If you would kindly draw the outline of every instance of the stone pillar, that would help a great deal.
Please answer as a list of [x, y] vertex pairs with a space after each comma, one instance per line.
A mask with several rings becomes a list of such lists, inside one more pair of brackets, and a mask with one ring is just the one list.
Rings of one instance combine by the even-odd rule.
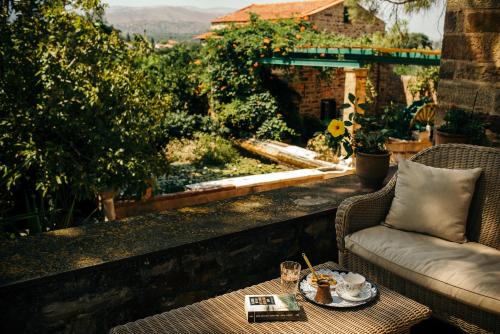
[[498, 146], [500, 142], [499, 138], [500, 126], [500, 0], [482, 0], [478, 1], [466, 0], [448, 0], [446, 11], [442, 56], [440, 71], [440, 81], [438, 87], [438, 114], [437, 125], [441, 124], [443, 115], [452, 104], [461, 108], [472, 110], [477, 93], [477, 98], [474, 110], [489, 115], [488, 119], [491, 124], [489, 135], [490, 139]]
[[[359, 103], [364, 103], [366, 100], [366, 83], [368, 72], [368, 70], [364, 68], [354, 69], [350, 68], [345, 70], [345, 82], [344, 103], [350, 103], [348, 97], [350, 93], [354, 95], [359, 99]], [[354, 108], [352, 107], [343, 110], [343, 119], [347, 120], [350, 113], [354, 112]], [[356, 111], [362, 114], [364, 111], [358, 108]]]
[[[368, 72], [368, 70], [364, 68], [355, 69], [351, 68], [345, 68], [345, 79], [344, 104], [350, 104], [349, 97], [348, 99], [349, 94], [353, 94], [359, 99], [359, 103], [364, 103], [366, 100], [366, 83]], [[348, 120], [349, 114], [355, 112], [354, 107], [350, 107], [343, 110], [343, 119], [344, 121]], [[364, 113], [363, 109], [357, 108], [356, 112], [360, 113]], [[343, 147], [341, 148], [342, 155], [345, 155], [346, 153]], [[353, 132], [353, 128], [348, 128], [351, 133]], [[355, 123], [354, 128], [357, 128]]]
[[116, 219], [116, 215], [114, 203], [114, 198], [116, 194], [116, 191], [112, 190], [104, 190], [106, 191], [101, 191], [99, 195], [104, 213], [105, 217], [105, 221], [112, 221]]

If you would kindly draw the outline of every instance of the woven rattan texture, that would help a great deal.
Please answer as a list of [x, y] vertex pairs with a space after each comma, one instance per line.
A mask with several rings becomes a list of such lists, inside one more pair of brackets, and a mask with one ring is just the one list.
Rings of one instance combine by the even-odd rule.
[[[373, 280], [431, 307], [435, 315], [446, 320], [471, 333], [487, 331], [500, 332], [500, 317], [486, 312], [482, 312], [476, 308], [457, 302], [425, 288], [411, 283], [399, 277], [356, 256], [345, 249], [344, 239], [347, 234], [372, 226], [378, 225], [384, 219], [388, 212], [393, 198], [397, 175], [384, 188], [377, 192], [368, 195], [358, 196], [347, 199], [340, 204], [336, 218], [336, 230], [340, 264], [349, 269], [365, 273]], [[443, 168], [466, 169], [481, 167], [483, 172], [476, 185], [475, 193], [470, 208], [467, 229], [467, 235], [468, 239], [500, 250], [500, 149], [458, 144], [448, 144], [431, 147], [413, 156], [411, 160], [431, 166]]]
[[433, 311], [433, 315], [443, 320], [451, 323], [469, 333], [498, 333], [500, 330], [500, 316], [485, 312], [473, 307], [448, 298], [401, 278], [386, 270], [369, 262], [354, 254], [348, 252], [347, 256], [345, 257], [346, 265], [350, 270], [361, 272], [375, 282], [388, 286], [392, 289], [421, 303], [430, 307]]
[[[266, 294], [279, 293], [279, 278], [267, 282], [177, 309], [113, 328], [110, 333], [115, 334], [150, 333], [201, 333], [205, 334], [230, 333], [284, 333], [306, 333], [310, 334], [343, 333], [396, 333], [405, 332], [413, 325], [429, 317], [430, 313], [428, 308], [414, 301], [381, 286], [379, 299], [367, 306], [358, 309], [342, 310], [335, 310], [319, 307], [302, 300], [303, 314], [301, 321], [284, 322], [247, 323], [244, 308], [244, 295], [251, 294]], [[338, 269], [338, 265], [332, 262], [315, 267], [322, 268]], [[306, 269], [303, 274], [310, 272]]]

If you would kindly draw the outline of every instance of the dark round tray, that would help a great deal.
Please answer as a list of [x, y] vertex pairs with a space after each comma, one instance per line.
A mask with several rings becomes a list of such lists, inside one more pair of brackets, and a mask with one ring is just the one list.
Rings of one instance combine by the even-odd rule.
[[[307, 293], [302, 290], [301, 286], [303, 281], [306, 281], [307, 285], [307, 277], [310, 273], [301, 277], [299, 284], [299, 290], [304, 299], [316, 305], [328, 308], [337, 309], [354, 308], [364, 306], [370, 303], [376, 299], [379, 295], [379, 290], [376, 284], [370, 280], [366, 279], [367, 282], [371, 284], [372, 296], [366, 300], [357, 302], [353, 302], [345, 300], [338, 296], [336, 292], [332, 291], [332, 295], [334, 302], [330, 304], [325, 304], [319, 303], [313, 299], [315, 297], [308, 296]], [[347, 274], [350, 271], [338, 270], [330, 270], [333, 272], [343, 273]], [[342, 301], [336, 303], [339, 299]]]

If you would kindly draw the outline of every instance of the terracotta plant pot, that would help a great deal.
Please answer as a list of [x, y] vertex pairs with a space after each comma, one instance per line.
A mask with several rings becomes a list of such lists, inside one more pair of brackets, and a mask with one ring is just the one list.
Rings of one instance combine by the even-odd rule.
[[369, 154], [358, 152], [356, 155], [356, 173], [360, 179], [363, 185], [372, 188], [377, 189], [381, 187], [384, 180], [388, 173], [390, 157], [390, 153], [380, 154]]
[[466, 144], [470, 142], [468, 137], [464, 135], [452, 134], [444, 132], [437, 130], [435, 136], [435, 144], [437, 145], [441, 144], [456, 143], [462, 143]]

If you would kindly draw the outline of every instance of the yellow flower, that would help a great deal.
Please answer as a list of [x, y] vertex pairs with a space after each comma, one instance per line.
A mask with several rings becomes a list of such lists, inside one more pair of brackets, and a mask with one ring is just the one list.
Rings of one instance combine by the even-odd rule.
[[268, 44], [272, 41], [268, 38], [264, 38], [263, 42], [264, 44]]
[[343, 122], [339, 120], [333, 119], [328, 126], [328, 132], [334, 137], [338, 137], [344, 134], [345, 130], [345, 127]]

